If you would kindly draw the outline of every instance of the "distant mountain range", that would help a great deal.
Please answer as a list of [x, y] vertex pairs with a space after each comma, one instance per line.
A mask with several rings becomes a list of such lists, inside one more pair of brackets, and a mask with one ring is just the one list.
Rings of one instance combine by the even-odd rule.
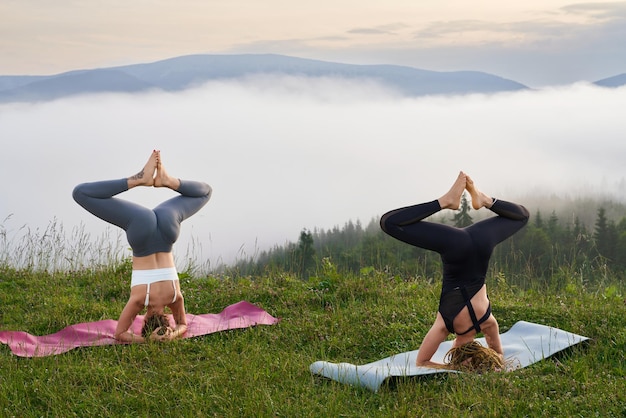
[[[151, 90], [176, 91], [187, 89], [214, 80], [234, 79], [253, 75], [268, 74], [314, 77], [338, 77], [352, 80], [365, 79], [375, 80], [389, 86], [405, 96], [440, 95], [501, 92], [528, 89], [523, 84], [483, 72], [471, 71], [439, 72], [394, 65], [357, 65], [336, 63], [271, 54], [245, 54], [241, 55], [195, 55], [183, 56], [150, 63], [86, 70], [77, 70], [49, 76], [0, 76], [0, 102], [47, 101], [74, 95], [119, 92], [133, 93]], [[608, 87], [614, 87], [626, 84], [626, 73], [596, 82], [596, 84]]]
[[623, 85], [626, 85], [626, 73], [596, 81], [594, 84], [605, 87], [619, 87]]

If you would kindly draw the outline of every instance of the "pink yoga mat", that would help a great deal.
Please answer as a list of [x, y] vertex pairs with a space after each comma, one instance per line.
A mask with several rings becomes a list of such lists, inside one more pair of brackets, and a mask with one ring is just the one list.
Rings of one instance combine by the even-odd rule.
[[[42, 336], [36, 336], [20, 331], [0, 331], [0, 342], [8, 345], [15, 355], [23, 357], [40, 357], [61, 354], [77, 347], [122, 344], [113, 338], [117, 321], [109, 319], [94, 322], [82, 323], [69, 326], [53, 334]], [[259, 325], [272, 325], [280, 321], [262, 309], [246, 301], [242, 301], [226, 307], [220, 314], [203, 314], [199, 315], [187, 314], [188, 330], [183, 338], [189, 338], [226, 330], [244, 328]], [[137, 316], [131, 327], [133, 333], [140, 334], [144, 316]], [[174, 323], [170, 314], [170, 322]]]

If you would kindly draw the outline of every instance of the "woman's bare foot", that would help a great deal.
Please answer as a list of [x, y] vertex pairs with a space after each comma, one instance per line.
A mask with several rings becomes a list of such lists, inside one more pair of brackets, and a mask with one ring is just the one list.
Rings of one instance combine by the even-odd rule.
[[154, 178], [154, 187], [166, 187], [175, 190], [177, 190], [180, 185], [180, 181], [178, 178], [170, 176], [164, 168], [162, 162], [161, 163], [160, 151], [157, 151], [157, 158], [156, 175]]
[[493, 203], [493, 199], [477, 189], [472, 179], [468, 175], [467, 177], [466, 190], [470, 193], [472, 206], [476, 211], [482, 207], [490, 208]]
[[439, 204], [442, 209], [450, 209], [455, 210], [459, 209], [460, 205], [461, 197], [466, 187], [466, 181], [467, 177], [465, 173], [461, 171], [458, 176], [455, 182], [451, 188], [448, 192], [438, 199]]
[[155, 149], [150, 156], [147, 162], [141, 171], [134, 175], [128, 178], [128, 183], [129, 187], [144, 186], [152, 186], [154, 183], [154, 177], [157, 166], [158, 157], [158, 153]]

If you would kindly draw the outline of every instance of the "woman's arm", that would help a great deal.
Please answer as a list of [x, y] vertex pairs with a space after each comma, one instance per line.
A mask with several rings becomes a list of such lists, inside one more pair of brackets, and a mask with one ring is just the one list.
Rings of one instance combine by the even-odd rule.
[[432, 362], [431, 359], [439, 347], [439, 346], [446, 338], [449, 334], [449, 332], [446, 328], [440, 313], [438, 311], [436, 321], [426, 335], [419, 349], [416, 361], [416, 366], [427, 367], [443, 367], [441, 363]]
[[176, 326], [170, 335], [170, 339], [173, 339], [181, 337], [186, 333], [187, 329], [187, 321], [185, 309], [183, 296], [179, 292], [179, 296], [176, 301], [170, 306]]
[[145, 342], [145, 339], [140, 335], [133, 334], [129, 329], [135, 318], [141, 311], [144, 307], [143, 302], [135, 299], [131, 297], [125, 306], [119, 318], [114, 336], [114, 338], [122, 342], [139, 343]]
[[486, 322], [481, 326], [481, 330], [484, 334], [485, 340], [489, 348], [493, 349], [503, 359], [503, 349], [499, 332], [499, 326], [497, 321], [492, 314]]

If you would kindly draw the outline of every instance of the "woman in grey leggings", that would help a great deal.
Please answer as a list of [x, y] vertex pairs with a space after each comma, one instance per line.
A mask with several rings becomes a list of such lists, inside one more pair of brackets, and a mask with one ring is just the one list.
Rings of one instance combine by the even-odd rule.
[[[206, 183], [179, 179], [171, 176], [166, 172], [161, 163], [160, 151], [154, 150], [142, 170], [135, 175], [127, 178], [86, 183], [76, 186], [73, 192], [73, 197], [78, 204], [94, 215], [125, 230], [128, 241], [133, 251], [131, 287], [130, 297], [120, 316], [115, 333], [115, 338], [124, 342], [143, 342], [147, 339], [162, 340], [169, 340], [182, 336], [187, 330], [184, 302], [172, 253], [172, 248], [179, 235], [181, 222], [199, 211], [209, 201], [212, 191], [211, 187]], [[164, 202], [153, 209], [149, 209], [137, 204], [114, 197], [118, 194], [138, 186], [155, 187], [166, 187], [180, 194]], [[135, 318], [145, 307], [147, 310], [142, 335], [135, 335], [129, 330]], [[176, 326], [171, 328], [163, 310], [166, 306], [171, 310]]]

